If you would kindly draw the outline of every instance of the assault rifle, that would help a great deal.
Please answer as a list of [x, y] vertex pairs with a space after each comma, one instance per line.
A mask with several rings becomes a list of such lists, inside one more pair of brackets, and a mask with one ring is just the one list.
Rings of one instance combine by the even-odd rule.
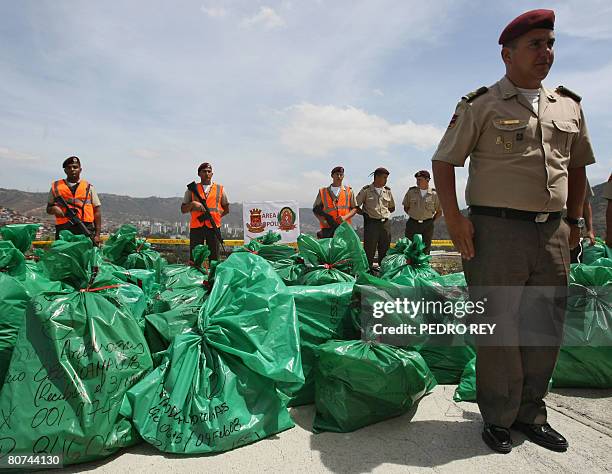
[[55, 201], [59, 203], [64, 209], [65, 207], [64, 214], [65, 216], [73, 226], [75, 226], [85, 235], [89, 238], [95, 243], [94, 237], [89, 230], [62, 196], [58, 194], [55, 198]]
[[219, 228], [217, 226], [212, 216], [209, 208], [206, 203], [206, 201], [200, 194], [196, 183], [193, 181], [187, 185], [187, 189], [193, 193], [197, 200], [199, 202], [203, 205], [204, 211], [198, 218], [199, 222], [209, 221], [214, 231], [216, 237], [220, 243], [224, 254], [226, 250], [224, 246], [224, 241]]
[[334, 233], [336, 229], [340, 224], [336, 222], [336, 220], [329, 214], [325, 213], [322, 209], [322, 205], [317, 206], [313, 207], [313, 212], [315, 215], [323, 217], [327, 222]]

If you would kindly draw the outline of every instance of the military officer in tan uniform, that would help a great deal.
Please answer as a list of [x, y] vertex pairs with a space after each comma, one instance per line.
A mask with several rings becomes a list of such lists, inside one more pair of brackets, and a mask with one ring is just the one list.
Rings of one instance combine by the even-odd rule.
[[605, 241], [607, 246], [612, 248], [612, 173], [604, 187], [604, 191], [603, 196], [607, 201], [606, 216], [606, 236]]
[[378, 262], [380, 263], [385, 256], [390, 246], [391, 240], [391, 232], [389, 220], [391, 215], [395, 210], [395, 202], [390, 188], [386, 185], [389, 174], [387, 169], [380, 167], [375, 170], [372, 174], [374, 178], [372, 183], [363, 187], [358, 194], [356, 200], [364, 219], [364, 247], [370, 269], [374, 269], [374, 256], [378, 249]]
[[[552, 90], [541, 85], [553, 63], [554, 11], [534, 10], [519, 16], [504, 29], [499, 40], [507, 75], [490, 87], [483, 87], [461, 99], [433, 158], [433, 174], [451, 238], [462, 255], [466, 280], [473, 298], [496, 286], [505, 288], [486, 302], [485, 318], [498, 324], [492, 344], [481, 336], [477, 338], [477, 400], [484, 422], [483, 439], [494, 451], [509, 453], [513, 445], [509, 428], [520, 430], [533, 442], [552, 450], [565, 451], [568, 441], [548, 424], [544, 396], [557, 359], [565, 310], [564, 290], [568, 282], [569, 250], [578, 244], [586, 183], [585, 166], [595, 161], [578, 95], [563, 87]], [[469, 218], [460, 214], [455, 191], [455, 166], [462, 166], [470, 155], [469, 176], [465, 194], [470, 211]], [[546, 295], [533, 307], [525, 306], [524, 295], [533, 286]], [[536, 325], [550, 330], [544, 344], [542, 334], [523, 331]], [[560, 218], [565, 203], [567, 207], [567, 221]]]
[[408, 219], [406, 223], [405, 234], [407, 238], [412, 240], [415, 234], [421, 234], [424, 242], [426, 246], [424, 250], [426, 254], [430, 253], [431, 245], [434, 229], [434, 222], [442, 213], [437, 191], [429, 186], [430, 174], [427, 170], [421, 170], [414, 175], [417, 181], [417, 186], [410, 187], [406, 193], [403, 200], [403, 208], [408, 215]]

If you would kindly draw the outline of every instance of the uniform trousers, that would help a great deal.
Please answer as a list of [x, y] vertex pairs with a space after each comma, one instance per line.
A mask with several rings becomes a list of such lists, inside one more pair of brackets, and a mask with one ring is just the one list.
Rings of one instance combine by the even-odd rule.
[[[474, 241], [475, 257], [462, 263], [471, 298], [478, 300], [493, 286], [497, 287], [494, 294], [489, 293], [484, 316], [487, 322], [498, 323], [495, 337], [476, 337], [477, 353], [476, 370], [477, 400], [484, 422], [508, 428], [516, 421], [531, 424], [544, 424], [547, 416], [544, 398], [557, 360], [562, 337], [570, 260], [568, 243], [569, 227], [563, 220], [557, 219], [543, 223], [472, 214], [471, 219], [475, 230]], [[543, 296], [538, 299], [525, 296], [535, 292]]]
[[193, 250], [197, 244], [206, 244], [210, 251], [209, 261], [215, 260], [219, 260], [219, 249], [220, 243], [215, 233], [214, 229], [203, 226], [198, 228], [190, 229], [190, 257], [193, 261]]
[[425, 220], [420, 224], [419, 221], [409, 217], [406, 222], [405, 235], [408, 239], [412, 240], [415, 234], [421, 234], [424, 242], [426, 246], [424, 250], [426, 254], [430, 253], [434, 229], [434, 222], [433, 218]]
[[391, 240], [391, 234], [390, 223], [388, 219], [372, 219], [364, 213], [364, 248], [370, 269], [372, 268], [376, 251], [378, 250], [378, 262], [380, 263], [385, 256], [390, 246]]

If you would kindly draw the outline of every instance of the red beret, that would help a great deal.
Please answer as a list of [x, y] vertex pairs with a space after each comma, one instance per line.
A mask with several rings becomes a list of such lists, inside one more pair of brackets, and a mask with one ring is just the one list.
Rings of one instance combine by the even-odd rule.
[[388, 170], [387, 169], [383, 167], [380, 167], [376, 169], [372, 172], [370, 176], [372, 176], [373, 175], [375, 177], [379, 175], [388, 175], [390, 174]]
[[69, 165], [73, 164], [77, 164], [80, 166], [81, 166], [80, 159], [76, 156], [71, 156], [64, 160], [62, 167], [65, 168]]
[[198, 168], [198, 175], [202, 169], [210, 169], [212, 172], [212, 166], [211, 164], [207, 162], [204, 162], [200, 164]]
[[554, 26], [555, 16], [554, 11], [545, 9], [538, 9], [526, 12], [517, 17], [508, 24], [502, 32], [498, 41], [500, 45], [504, 45], [511, 41], [532, 30], [538, 28], [554, 30]]

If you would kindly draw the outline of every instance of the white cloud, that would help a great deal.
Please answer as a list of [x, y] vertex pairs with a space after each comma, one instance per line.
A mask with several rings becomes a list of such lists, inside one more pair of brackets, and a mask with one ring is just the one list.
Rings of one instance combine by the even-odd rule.
[[430, 124], [417, 124], [411, 121], [400, 124], [392, 124], [382, 118], [353, 107], [340, 108], [333, 106], [319, 106], [307, 103], [291, 107], [289, 111], [289, 125], [281, 131], [281, 142], [292, 151], [317, 156], [321, 156], [338, 149], [372, 149], [385, 150], [392, 145], [410, 145], [420, 149], [426, 149], [437, 145], [444, 131]]
[[383, 91], [379, 89], [374, 89], [373, 92], [376, 96], [383, 97], [384, 95]]
[[39, 157], [26, 153], [21, 152], [5, 147], [0, 147], [0, 159], [12, 161], [24, 162], [24, 161], [28, 162], [35, 161], [39, 160]]
[[244, 20], [240, 23], [244, 26], [248, 27], [261, 25], [264, 29], [269, 30], [285, 26], [285, 22], [283, 18], [278, 15], [275, 10], [270, 7], [266, 6], [262, 6], [257, 14], [251, 17], [243, 19]]
[[222, 18], [226, 16], [227, 15], [227, 11], [225, 8], [221, 7], [207, 7], [203, 5], [202, 4], [201, 11], [204, 13], [209, 17], [212, 18]]
[[140, 149], [136, 149], [132, 150], [132, 154], [139, 158], [148, 159], [155, 159], [160, 157], [162, 155], [157, 151], [144, 148], [138, 148]]
[[555, 29], [560, 32], [576, 37], [598, 40], [612, 39], [612, 24], [609, 19], [612, 15], [612, 3], [608, 0], [582, 0], [579, 7], [573, 2], [565, 2], [555, 7], [556, 19]]

